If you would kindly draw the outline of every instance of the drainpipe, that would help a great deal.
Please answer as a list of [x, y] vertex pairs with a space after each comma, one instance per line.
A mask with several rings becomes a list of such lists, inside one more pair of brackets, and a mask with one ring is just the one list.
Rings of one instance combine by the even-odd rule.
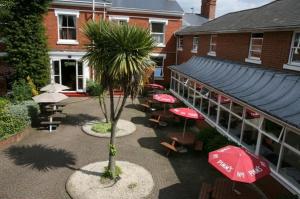
[[106, 3], [104, 3], [103, 13], [103, 17], [105, 21], [106, 19]]
[[175, 57], [175, 65], [179, 64], [178, 63], [178, 48], [177, 50], [178, 46], [178, 39], [175, 33], [174, 34], [176, 41], [176, 49], [175, 47], [176, 51], [175, 54], [176, 52]]
[[[92, 0], [92, 20], [95, 21], [95, 0]], [[95, 80], [95, 71], [93, 66], [91, 67], [92, 73], [92, 79], [94, 83]], [[94, 41], [93, 42], [94, 44]]]
[[94, 22], [95, 19], [95, 0], [92, 0], [92, 18]]

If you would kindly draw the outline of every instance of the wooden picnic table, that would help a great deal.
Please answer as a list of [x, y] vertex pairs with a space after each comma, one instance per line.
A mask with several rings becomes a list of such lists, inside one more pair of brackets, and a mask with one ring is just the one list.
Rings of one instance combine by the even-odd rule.
[[194, 133], [190, 133], [188, 132], [184, 134], [184, 137], [182, 133], [170, 133], [169, 132], [168, 137], [171, 139], [182, 145], [193, 145], [195, 143], [196, 137]]
[[221, 178], [217, 178], [219, 179], [216, 179], [214, 184], [213, 187], [212, 194], [212, 198], [217, 199], [223, 199], [228, 198], [232, 199], [239, 198], [237, 193], [234, 192], [233, 187], [233, 183], [235, 182], [225, 179]]

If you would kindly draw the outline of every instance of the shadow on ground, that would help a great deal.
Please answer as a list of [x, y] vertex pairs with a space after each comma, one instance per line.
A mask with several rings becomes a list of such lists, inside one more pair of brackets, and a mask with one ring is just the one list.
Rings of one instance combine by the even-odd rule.
[[62, 123], [65, 125], [80, 126], [84, 125], [85, 123], [93, 120], [99, 120], [100, 118], [87, 114], [67, 114], [65, 118], [62, 119]]
[[21, 166], [30, 167], [39, 171], [46, 172], [49, 170], [58, 168], [62, 167], [66, 167], [72, 169], [76, 162], [76, 158], [74, 154], [64, 149], [58, 149], [44, 145], [26, 145], [24, 146], [13, 146], [9, 148], [4, 151], [5, 155], [10, 159], [14, 161], [14, 164]]

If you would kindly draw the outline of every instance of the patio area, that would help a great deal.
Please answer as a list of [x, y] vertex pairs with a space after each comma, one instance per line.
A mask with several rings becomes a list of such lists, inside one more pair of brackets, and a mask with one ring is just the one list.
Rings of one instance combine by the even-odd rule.
[[[47, 199], [70, 198], [65, 189], [65, 185], [68, 178], [73, 172], [85, 165], [99, 161], [104, 161], [108, 159], [108, 147], [109, 139], [90, 136], [86, 134], [81, 130], [81, 126], [88, 121], [95, 120], [103, 118], [96, 99], [86, 98], [70, 98], [64, 112], [68, 116], [62, 120], [62, 123], [57, 130], [51, 133], [34, 129], [30, 129], [30, 134], [20, 142], [5, 149], [0, 151], [0, 198], [10, 199], [23, 198], [42, 198]], [[132, 122], [136, 124], [137, 130], [131, 135], [117, 138], [118, 160], [125, 160], [139, 165], [151, 172], [155, 185], [153, 192], [149, 198], [172, 199], [189, 199], [198, 198], [201, 186], [203, 182], [213, 184], [216, 179], [224, 177], [209, 164], [206, 156], [198, 152], [191, 152], [166, 156], [166, 150], [160, 145], [160, 141], [164, 139], [169, 132], [180, 132], [183, 126], [169, 126], [165, 128], [151, 128], [148, 121], [149, 117], [138, 109], [129, 99], [121, 118]], [[250, 192], [251, 198], [262, 198], [258, 193]]]

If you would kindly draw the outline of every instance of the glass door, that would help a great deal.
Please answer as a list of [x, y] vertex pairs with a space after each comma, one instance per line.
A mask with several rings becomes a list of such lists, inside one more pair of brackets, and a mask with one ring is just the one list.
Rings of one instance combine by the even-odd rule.
[[77, 69], [76, 73], [77, 79], [76, 77], [77, 87], [77, 91], [83, 91], [84, 83], [84, 71], [83, 62], [79, 61], [77, 61]]

